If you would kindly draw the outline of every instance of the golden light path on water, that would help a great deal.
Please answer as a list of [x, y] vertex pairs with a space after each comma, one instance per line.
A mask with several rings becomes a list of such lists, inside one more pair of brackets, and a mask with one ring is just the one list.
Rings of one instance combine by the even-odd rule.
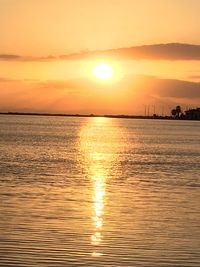
[[[103, 177], [94, 177], [93, 179], [94, 187], [93, 206], [94, 212], [94, 216], [92, 217], [93, 221], [94, 229], [94, 233], [91, 237], [91, 241], [92, 245], [96, 246], [100, 245], [100, 244], [102, 240], [103, 220], [104, 207], [105, 187], [105, 182]], [[102, 254], [95, 251], [91, 254], [94, 256], [99, 256]]]
[[113, 131], [113, 127], [117, 127], [114, 120], [111, 128], [110, 125], [110, 120], [108, 125], [107, 122], [108, 122], [107, 118], [90, 118], [87, 123], [84, 127], [81, 132], [81, 146], [88, 168], [90, 176], [91, 188], [92, 192], [91, 196], [92, 200], [91, 213], [91, 220], [93, 231], [90, 242], [93, 247], [93, 251], [90, 253], [94, 257], [98, 257], [103, 255], [103, 252], [101, 250], [101, 245], [103, 241], [103, 234], [106, 230], [104, 227], [104, 217], [106, 202], [106, 190], [107, 182], [109, 178], [109, 174], [112, 170], [112, 164], [114, 161], [114, 157], [113, 157], [115, 149], [110, 142], [112, 134], [112, 140], [114, 135], [118, 136], [118, 131]]

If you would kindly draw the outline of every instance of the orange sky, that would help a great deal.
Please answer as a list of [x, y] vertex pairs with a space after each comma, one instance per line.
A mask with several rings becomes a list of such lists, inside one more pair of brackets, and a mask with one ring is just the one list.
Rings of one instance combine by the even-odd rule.
[[[200, 19], [199, 15], [200, 1], [196, 0], [142, 0], [138, 1], [130, 0], [43, 0], [0, 0], [0, 34], [1, 38], [0, 47], [0, 111], [29, 111], [79, 113], [118, 113], [139, 114], [144, 113], [144, 107], [149, 105], [153, 113], [154, 105], [160, 113], [165, 105], [166, 114], [176, 103], [184, 106], [200, 106], [200, 46], [192, 46], [192, 58], [186, 59], [190, 52], [183, 44], [178, 49], [182, 51], [175, 61], [173, 53], [177, 55], [174, 45], [169, 52], [162, 48], [158, 58], [154, 52], [155, 47], [145, 47], [143, 51], [125, 54], [119, 51], [119, 57], [113, 58], [114, 49], [164, 43], [184, 43], [196, 45], [200, 44]], [[100, 62], [105, 62], [113, 67], [114, 74], [113, 79], [105, 81], [99, 80], [92, 75], [92, 69]], [[91, 51], [103, 51], [107, 53], [103, 57], [90, 57]], [[77, 58], [67, 58], [73, 53], [80, 53]]]

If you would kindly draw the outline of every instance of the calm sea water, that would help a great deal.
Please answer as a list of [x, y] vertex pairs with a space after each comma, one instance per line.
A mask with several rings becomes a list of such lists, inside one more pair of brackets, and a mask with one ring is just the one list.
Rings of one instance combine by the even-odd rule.
[[149, 267], [166, 266], [200, 266], [200, 122], [179, 121], [138, 120], [99, 118], [82, 118], [18, 116], [0, 116], [0, 266], [121, 266], [145, 266]]

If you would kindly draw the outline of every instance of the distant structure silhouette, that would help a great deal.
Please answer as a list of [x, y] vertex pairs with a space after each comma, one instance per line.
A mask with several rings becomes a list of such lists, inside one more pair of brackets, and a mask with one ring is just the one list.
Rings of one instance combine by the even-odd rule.
[[200, 120], [200, 108], [195, 108], [197, 109], [190, 109], [185, 111], [185, 118], [191, 120]]
[[195, 120], [200, 120], [200, 108], [193, 109], [189, 109], [183, 112], [182, 111], [181, 107], [180, 106], [176, 106], [176, 108], [171, 110], [171, 114], [172, 118], [177, 119]]

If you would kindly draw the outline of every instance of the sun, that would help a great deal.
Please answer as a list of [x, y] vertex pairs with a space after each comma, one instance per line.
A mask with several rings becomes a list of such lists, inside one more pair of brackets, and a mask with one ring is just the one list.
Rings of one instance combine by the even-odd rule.
[[113, 69], [109, 64], [105, 63], [100, 63], [96, 65], [93, 70], [93, 75], [97, 78], [102, 80], [106, 80], [112, 78], [113, 76]]

